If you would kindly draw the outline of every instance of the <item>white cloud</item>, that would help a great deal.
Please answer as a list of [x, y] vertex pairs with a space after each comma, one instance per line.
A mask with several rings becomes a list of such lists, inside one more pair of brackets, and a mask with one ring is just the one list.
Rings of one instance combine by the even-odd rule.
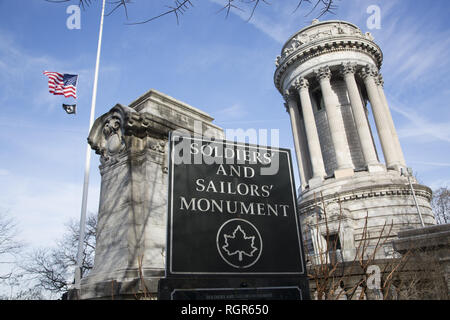
[[421, 83], [433, 83], [432, 79], [441, 80], [450, 65], [448, 59], [443, 59], [443, 53], [450, 51], [450, 32], [446, 29], [438, 29], [434, 24], [430, 24], [436, 13], [431, 12], [425, 12], [421, 15], [415, 15], [407, 14], [409, 9], [396, 7], [396, 12], [392, 12], [383, 19], [382, 29], [377, 32], [379, 42], [385, 55], [383, 68], [384, 72], [388, 72], [390, 77], [403, 89], [414, 84], [414, 82]]
[[425, 136], [429, 139], [434, 140], [440, 140], [446, 142], [450, 142], [450, 122], [442, 122], [438, 123], [428, 120], [422, 115], [417, 114], [413, 109], [402, 106], [397, 102], [391, 102], [390, 106], [392, 110], [400, 114], [404, 117], [410, 121], [408, 127], [402, 127], [397, 130], [400, 137], [403, 138], [413, 138]]
[[419, 161], [411, 161], [412, 164], [416, 164], [429, 166], [438, 167], [450, 167], [450, 163], [448, 162], [437, 162]]
[[236, 119], [241, 118], [247, 115], [249, 113], [239, 104], [234, 104], [229, 107], [225, 108], [224, 108], [216, 112], [218, 116], [218, 119], [222, 120], [223, 118], [224, 120], [231, 119]]
[[450, 187], [450, 179], [437, 179], [428, 184], [428, 185], [432, 190], [436, 190], [443, 187]]

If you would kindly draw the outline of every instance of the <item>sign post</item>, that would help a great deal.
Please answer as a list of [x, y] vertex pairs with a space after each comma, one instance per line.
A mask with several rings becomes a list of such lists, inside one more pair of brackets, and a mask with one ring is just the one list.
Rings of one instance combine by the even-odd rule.
[[166, 255], [166, 278], [161, 280], [159, 293], [161, 299], [249, 299], [309, 299], [309, 293], [305, 265], [290, 151], [285, 149], [175, 135], [171, 135], [170, 140], [167, 250]]

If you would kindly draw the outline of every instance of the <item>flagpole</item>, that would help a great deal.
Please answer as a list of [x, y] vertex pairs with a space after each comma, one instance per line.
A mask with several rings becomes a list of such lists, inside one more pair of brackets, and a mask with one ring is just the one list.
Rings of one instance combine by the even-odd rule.
[[[91, 149], [88, 143], [86, 149], [86, 162], [85, 166], [83, 190], [81, 210], [80, 225], [80, 230], [78, 247], [77, 258], [77, 266], [75, 272], [75, 289], [80, 289], [81, 271], [83, 260], [84, 238], [85, 234], [86, 216], [88, 193], [89, 178], [90, 168], [90, 163]], [[92, 97], [89, 127], [89, 133], [91, 129], [94, 121], [96, 101], [98, 77], [101, 48], [103, 28], [104, 15], [105, 7], [105, 0], [102, 0], [102, 8], [97, 53]]]

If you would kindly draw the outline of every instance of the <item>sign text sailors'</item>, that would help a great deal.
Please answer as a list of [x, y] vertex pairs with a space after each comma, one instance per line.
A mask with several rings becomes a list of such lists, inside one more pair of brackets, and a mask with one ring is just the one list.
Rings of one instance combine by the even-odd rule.
[[[254, 178], [261, 173], [253, 168], [250, 164], [271, 165], [274, 153], [269, 150], [259, 151], [250, 149], [229, 147], [221, 148], [216, 145], [210, 144], [203, 144], [195, 142], [190, 142], [189, 151], [190, 155], [196, 156], [200, 154], [204, 157], [213, 157], [217, 167], [214, 176], [197, 178], [192, 182], [192, 186], [198, 194], [205, 195], [202, 197], [186, 197], [182, 195], [179, 198], [178, 208], [180, 213], [224, 213], [242, 215], [248, 215], [274, 217], [288, 217], [290, 204], [275, 203], [271, 203], [271, 192], [277, 187], [272, 184], [258, 184], [253, 182]], [[236, 197], [245, 197], [245, 201], [231, 200], [220, 199], [220, 194]], [[220, 161], [220, 157], [225, 158], [227, 161]]]

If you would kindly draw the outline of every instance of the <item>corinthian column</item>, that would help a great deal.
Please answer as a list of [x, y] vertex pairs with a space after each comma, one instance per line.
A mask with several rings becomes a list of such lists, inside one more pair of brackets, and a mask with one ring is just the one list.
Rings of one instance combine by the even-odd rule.
[[322, 67], [315, 72], [318, 81], [319, 81], [325, 106], [328, 122], [336, 156], [337, 168], [334, 173], [335, 178], [339, 178], [353, 175], [353, 165], [345, 131], [343, 120], [338, 108], [339, 104], [336, 96], [332, 90], [330, 81], [331, 77], [331, 70], [327, 67]]
[[341, 72], [346, 84], [348, 92], [353, 115], [361, 146], [366, 166], [369, 172], [380, 171], [382, 170], [378, 160], [367, 119], [355, 78], [356, 63], [349, 63], [344, 64], [344, 62], [341, 67]]
[[301, 183], [301, 190], [303, 191], [308, 183], [306, 177], [305, 168], [304, 164], [307, 164], [306, 153], [302, 150], [305, 150], [300, 137], [301, 133], [300, 126], [301, 121], [298, 106], [295, 97], [291, 92], [287, 91], [284, 94], [286, 110], [289, 113], [291, 122], [291, 126], [294, 142], [298, 167]]
[[376, 80], [378, 76], [378, 71], [376, 67], [367, 64], [361, 71], [361, 75], [364, 81], [374, 116], [375, 121], [383, 152], [387, 167], [396, 169], [398, 167], [399, 163], [388, 120], [388, 116], [386, 114], [384, 104], [382, 101], [377, 87]]
[[299, 93], [305, 128], [311, 160], [313, 175], [312, 179], [309, 182], [310, 187], [314, 187], [318, 183], [322, 181], [326, 174], [321, 150], [320, 143], [315, 120], [312, 106], [309, 91], [309, 82], [304, 78], [298, 78], [294, 83], [295, 88]]
[[395, 127], [387, 100], [384, 92], [383, 85], [384, 87], [384, 82], [383, 78], [381, 74], [379, 74], [376, 82], [378, 86], [378, 89], [380, 97], [384, 105], [385, 113], [386, 114], [389, 125], [391, 131], [392, 137], [398, 158], [398, 160], [402, 166], [406, 167], [406, 163], [402, 150], [398, 136]]

